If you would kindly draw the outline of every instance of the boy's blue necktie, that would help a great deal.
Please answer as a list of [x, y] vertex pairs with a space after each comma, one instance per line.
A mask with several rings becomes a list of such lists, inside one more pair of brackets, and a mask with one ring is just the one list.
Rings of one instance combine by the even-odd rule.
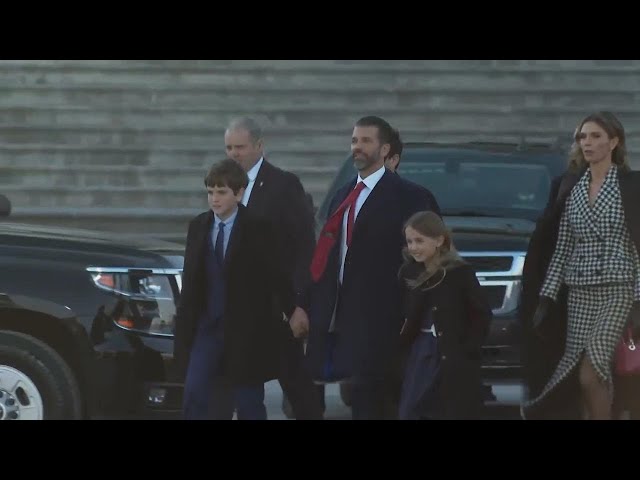
[[224, 259], [224, 230], [225, 224], [222, 222], [219, 223], [219, 228], [214, 249], [214, 254], [219, 265], [222, 266]]

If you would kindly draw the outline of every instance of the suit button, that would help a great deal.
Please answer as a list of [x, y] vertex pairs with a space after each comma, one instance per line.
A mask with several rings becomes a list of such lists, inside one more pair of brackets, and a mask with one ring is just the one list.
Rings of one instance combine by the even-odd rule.
[[446, 355], [442, 355], [441, 357], [441, 361], [442, 359], [443, 361], [447, 359]]
[[437, 311], [437, 306], [433, 306], [432, 309], [432, 311]]
[[443, 334], [443, 333], [442, 331], [438, 331], [437, 334], [440, 338]]

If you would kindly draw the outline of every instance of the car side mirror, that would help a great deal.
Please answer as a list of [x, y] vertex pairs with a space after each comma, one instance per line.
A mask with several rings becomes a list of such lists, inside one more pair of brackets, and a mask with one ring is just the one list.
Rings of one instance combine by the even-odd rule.
[[0, 194], [0, 217], [7, 217], [10, 215], [11, 209], [11, 203], [9, 199], [4, 195]]

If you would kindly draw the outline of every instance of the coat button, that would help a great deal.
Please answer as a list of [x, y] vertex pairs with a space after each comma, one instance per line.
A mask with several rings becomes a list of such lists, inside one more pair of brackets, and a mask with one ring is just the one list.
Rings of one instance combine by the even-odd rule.
[[441, 358], [441, 360], [446, 360], [447, 359], [446, 355], [442, 355]]
[[437, 306], [433, 306], [432, 309], [432, 311], [437, 311]]
[[440, 338], [443, 334], [443, 333], [442, 331], [438, 331], [437, 334]]

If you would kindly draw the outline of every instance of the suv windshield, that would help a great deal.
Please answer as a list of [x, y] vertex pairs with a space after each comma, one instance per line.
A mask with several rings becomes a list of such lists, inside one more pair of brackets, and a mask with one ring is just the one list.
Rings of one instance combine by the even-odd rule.
[[[562, 173], [567, 163], [562, 152], [490, 151], [479, 148], [458, 148], [418, 147], [406, 146], [398, 172], [402, 177], [426, 187], [434, 194], [445, 216], [489, 216], [518, 218], [536, 220], [546, 204], [552, 179]], [[351, 158], [347, 158], [331, 190], [330, 195], [356, 175]], [[328, 205], [324, 202], [319, 213], [321, 218], [326, 217]]]
[[418, 162], [407, 162], [402, 165], [402, 176], [426, 187], [435, 195], [442, 208], [453, 213], [466, 210], [486, 213], [497, 210], [512, 209], [537, 211], [543, 208], [547, 200], [551, 180], [549, 171], [544, 165], [519, 164], [504, 162], [476, 162], [463, 158], [452, 157], [444, 161]]

